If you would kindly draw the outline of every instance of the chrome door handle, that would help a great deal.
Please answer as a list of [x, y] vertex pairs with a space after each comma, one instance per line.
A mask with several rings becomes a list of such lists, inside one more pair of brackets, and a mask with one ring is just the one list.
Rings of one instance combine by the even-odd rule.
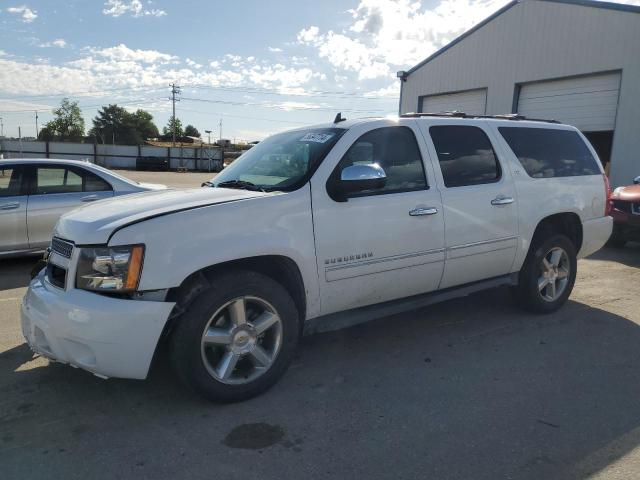
[[417, 207], [409, 211], [409, 215], [412, 216], [421, 216], [432, 215], [437, 214], [438, 210], [434, 207]]
[[506, 205], [510, 204], [514, 202], [514, 198], [502, 195], [498, 195], [497, 197], [492, 200], [491, 199], [491, 204], [495, 206]]
[[97, 195], [91, 195], [83, 197], [81, 199], [82, 202], [90, 202], [98, 200], [98, 199]]
[[12, 203], [8, 203], [0, 205], [0, 210], [10, 210], [19, 208], [20, 204], [21, 203], [15, 202], [10, 202]]

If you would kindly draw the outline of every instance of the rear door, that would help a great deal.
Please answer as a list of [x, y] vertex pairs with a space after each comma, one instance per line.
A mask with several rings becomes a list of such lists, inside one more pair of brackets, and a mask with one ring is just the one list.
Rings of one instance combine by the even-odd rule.
[[27, 215], [27, 225], [30, 248], [44, 248], [49, 244], [53, 229], [59, 217], [64, 213], [83, 204], [114, 196], [111, 185], [96, 175], [82, 168], [74, 166], [40, 164], [31, 168], [31, 185]]
[[444, 273], [440, 288], [445, 288], [503, 275], [511, 272], [518, 241], [518, 228], [515, 190], [508, 165], [500, 159], [489, 138], [490, 134], [483, 121], [474, 121], [457, 122], [433, 120], [419, 122], [436, 162], [436, 176], [442, 196], [444, 214], [446, 255]]
[[5, 252], [15, 250], [21, 250], [29, 248], [27, 233], [26, 215], [28, 198], [25, 191], [25, 182], [24, 167], [20, 165], [2, 164], [0, 167], [0, 252]]

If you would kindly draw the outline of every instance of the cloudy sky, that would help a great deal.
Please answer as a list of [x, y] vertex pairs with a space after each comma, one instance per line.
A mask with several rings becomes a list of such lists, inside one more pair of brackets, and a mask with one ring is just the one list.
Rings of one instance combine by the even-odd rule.
[[[131, 109], [144, 108], [153, 114], [159, 127], [166, 124], [171, 108], [169, 84], [173, 82], [183, 87], [176, 113], [184, 124], [194, 124], [201, 132], [210, 129], [218, 136], [218, 121], [223, 118], [223, 137], [250, 141], [287, 128], [330, 120], [341, 110], [346, 117], [381, 115], [397, 112], [399, 86], [395, 76], [396, 71], [409, 68], [507, 3], [503, 0], [276, 0], [269, 2], [254, 0], [173, 0], [23, 0], [27, 3], [0, 0], [0, 112], [6, 136], [17, 136], [20, 125], [23, 137], [35, 135], [35, 109], [41, 125], [52, 117], [50, 111], [65, 95], [80, 102], [88, 127], [99, 106], [113, 102]], [[640, 0], [627, 0], [623, 3], [640, 4]]]

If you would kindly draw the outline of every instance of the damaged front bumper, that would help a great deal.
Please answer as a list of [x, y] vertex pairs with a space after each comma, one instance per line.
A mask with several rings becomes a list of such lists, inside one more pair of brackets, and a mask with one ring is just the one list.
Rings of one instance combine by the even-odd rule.
[[54, 360], [87, 370], [98, 376], [137, 379], [146, 378], [159, 338], [174, 306], [172, 302], [134, 300], [111, 297], [73, 288], [64, 290], [49, 284], [43, 270], [32, 281], [22, 302], [21, 317], [23, 335], [33, 351]]

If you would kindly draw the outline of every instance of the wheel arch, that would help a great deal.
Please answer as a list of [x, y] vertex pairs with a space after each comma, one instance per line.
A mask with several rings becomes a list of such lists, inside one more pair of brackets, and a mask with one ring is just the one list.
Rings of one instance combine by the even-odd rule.
[[175, 320], [203, 290], [214, 284], [217, 276], [223, 273], [235, 270], [242, 271], [252, 271], [266, 276], [282, 285], [289, 293], [293, 299], [299, 314], [300, 321], [305, 322], [307, 307], [307, 296], [303, 277], [299, 267], [295, 261], [288, 257], [280, 255], [261, 255], [231, 260], [204, 267], [190, 274], [176, 287], [168, 289], [166, 300], [177, 303], [176, 304], [165, 329], [165, 334], [169, 332], [172, 324]]
[[550, 232], [560, 233], [568, 237], [575, 247], [576, 253], [580, 251], [583, 241], [583, 229], [582, 222], [578, 214], [571, 212], [561, 212], [544, 217], [538, 223], [533, 234], [530, 249], [542, 238]]

